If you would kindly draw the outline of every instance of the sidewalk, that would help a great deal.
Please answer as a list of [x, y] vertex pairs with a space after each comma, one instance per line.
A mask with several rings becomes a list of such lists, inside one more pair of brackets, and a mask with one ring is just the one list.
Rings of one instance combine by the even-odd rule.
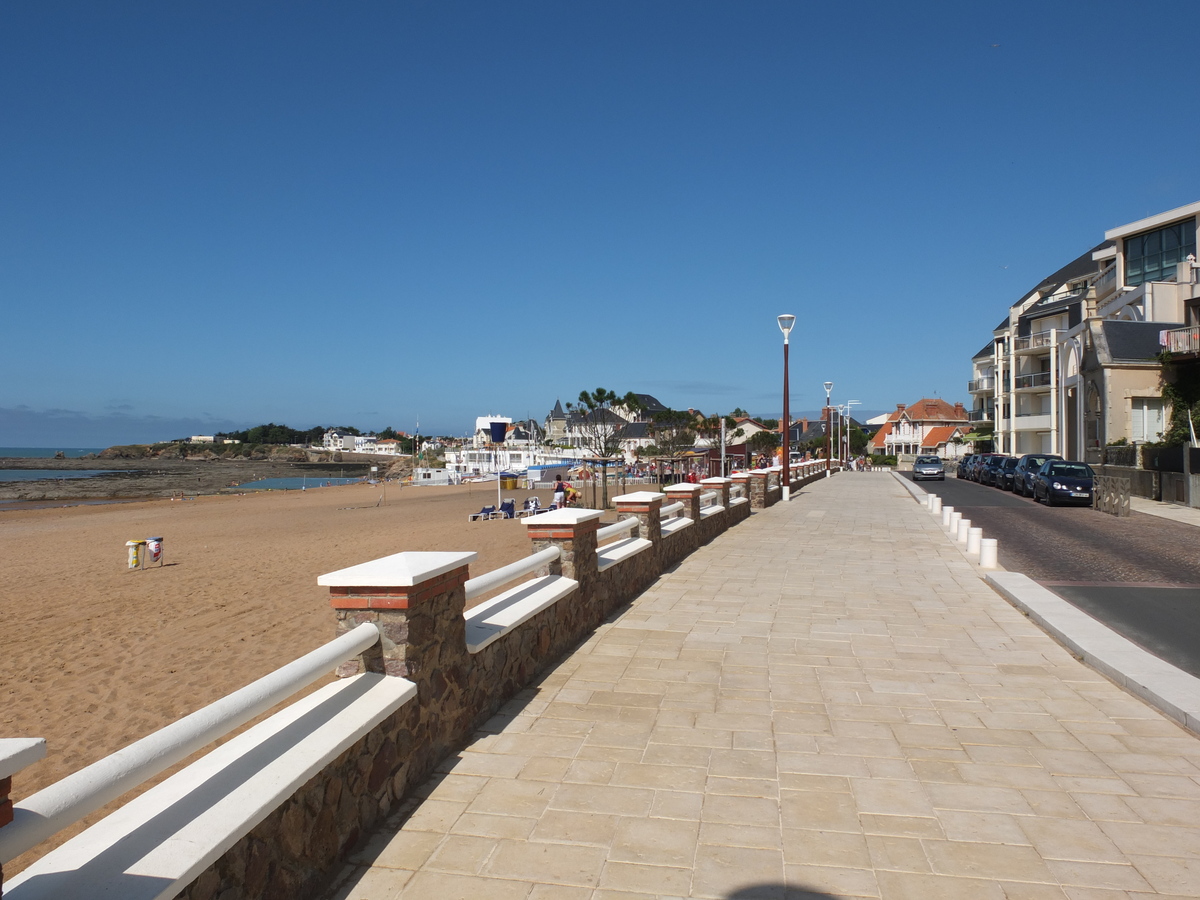
[[1200, 526], [1200, 509], [1191, 508], [1135, 496], [1130, 496], [1130, 507], [1132, 511], [1151, 515], [1194, 526]]
[[817, 482], [785, 504], [764, 511], [691, 556], [490, 723], [471, 746], [446, 764], [408, 819], [377, 834], [344, 878], [337, 900], [420, 898], [855, 897], [973, 900], [1200, 896], [1200, 740], [1079, 662], [994, 592], [890, 474], [860, 473]]

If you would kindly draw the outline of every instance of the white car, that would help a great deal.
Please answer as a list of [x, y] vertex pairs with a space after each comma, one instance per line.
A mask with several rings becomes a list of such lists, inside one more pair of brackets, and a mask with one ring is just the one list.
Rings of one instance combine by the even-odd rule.
[[912, 477], [915, 482], [924, 479], [945, 480], [945, 473], [943, 461], [938, 456], [918, 456], [913, 466]]

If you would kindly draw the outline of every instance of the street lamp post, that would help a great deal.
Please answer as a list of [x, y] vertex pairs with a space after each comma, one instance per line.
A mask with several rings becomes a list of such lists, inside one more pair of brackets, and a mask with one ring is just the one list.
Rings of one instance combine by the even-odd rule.
[[825, 424], [826, 476], [827, 478], [831, 477], [831, 445], [832, 413], [830, 405], [830, 394], [834, 383], [830, 381], [825, 381], [824, 386], [827, 395], [824, 413]]
[[784, 336], [784, 367], [783, 400], [782, 468], [782, 501], [787, 502], [790, 498], [790, 455], [789, 440], [790, 424], [789, 401], [789, 374], [788, 369], [789, 335], [794, 325], [795, 315], [778, 315], [778, 325]]

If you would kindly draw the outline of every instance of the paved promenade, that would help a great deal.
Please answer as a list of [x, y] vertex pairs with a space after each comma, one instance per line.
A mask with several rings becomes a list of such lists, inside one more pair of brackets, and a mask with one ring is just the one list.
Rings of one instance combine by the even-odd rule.
[[973, 900], [1200, 896], [1200, 740], [1079, 662], [987, 586], [937, 524], [890, 474], [859, 473], [817, 482], [783, 505], [761, 512], [687, 559], [493, 720], [468, 749], [447, 762], [407, 819], [378, 834], [340, 885], [337, 900], [693, 897], [896, 898]]

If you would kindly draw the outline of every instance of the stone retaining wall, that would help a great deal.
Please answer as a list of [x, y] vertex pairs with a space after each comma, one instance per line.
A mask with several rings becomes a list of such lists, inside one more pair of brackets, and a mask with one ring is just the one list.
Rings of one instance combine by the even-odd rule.
[[[698, 485], [671, 485], [664, 493], [640, 492], [615, 498], [619, 518], [638, 517], [638, 535], [652, 546], [599, 571], [597, 552], [598, 511], [566, 509], [524, 519], [534, 552], [556, 545], [561, 555], [537, 575], [562, 575], [579, 583], [572, 592], [472, 654], [467, 648], [465, 620], [466, 584], [475, 553], [401, 553], [370, 564], [385, 574], [359, 583], [349, 574], [362, 566], [331, 574], [330, 598], [339, 635], [369, 621], [379, 628], [381, 640], [337, 672], [344, 677], [366, 670], [409, 679], [417, 686], [417, 696], [338, 757], [199, 876], [179, 895], [187, 900], [224, 900], [228, 898], [287, 898], [318, 895], [352, 849], [358, 845], [448, 756], [467, 743], [476, 729], [522, 689], [582, 641], [618, 609], [633, 600], [665, 570], [750, 515], [752, 502], [729, 506], [731, 479], [717, 478]], [[693, 525], [666, 535], [661, 533], [659, 511], [665, 503], [681, 502]], [[772, 489], [766, 471], [738, 477], [763, 504], [780, 493], [777, 474]], [[702, 515], [701, 493], [715, 491], [720, 511]]]

